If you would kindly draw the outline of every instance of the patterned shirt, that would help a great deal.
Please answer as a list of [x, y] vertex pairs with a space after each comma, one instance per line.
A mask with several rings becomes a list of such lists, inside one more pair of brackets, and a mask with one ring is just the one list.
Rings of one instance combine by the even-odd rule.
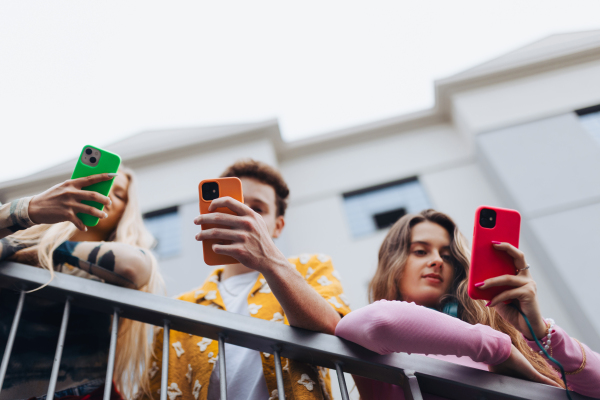
[[[168, 400], [181, 400], [188, 399], [203, 400], [207, 399], [210, 376], [218, 356], [218, 341], [175, 331], [170, 331], [168, 387]], [[338, 273], [334, 268], [329, 257], [321, 255], [304, 255], [288, 259], [305, 279], [310, 286], [315, 290], [342, 316], [350, 312], [348, 301], [343, 292]], [[289, 359], [282, 358], [283, 375], [286, 397], [294, 400], [332, 399], [330, 383], [329, 370]], [[261, 273], [247, 297], [251, 317], [289, 325], [287, 316]], [[225, 306], [218, 288], [218, 284], [223, 268], [217, 268], [207, 279], [201, 287], [177, 297], [181, 300], [224, 310]], [[160, 329], [154, 340], [154, 351], [149, 372], [151, 380], [151, 391], [154, 399], [159, 399], [162, 361], [163, 333]], [[272, 399], [278, 399], [274, 359], [273, 354], [261, 353], [262, 365], [267, 387]]]
[[25, 197], [6, 204], [0, 204], [0, 239], [16, 232], [30, 227], [36, 224], [30, 220], [28, 209], [32, 197]]

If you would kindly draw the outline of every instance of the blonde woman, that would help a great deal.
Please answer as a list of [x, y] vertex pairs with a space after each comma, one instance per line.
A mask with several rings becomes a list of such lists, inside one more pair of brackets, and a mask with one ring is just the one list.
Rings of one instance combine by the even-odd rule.
[[[481, 288], [506, 285], [513, 287], [488, 302], [471, 300], [467, 294], [469, 263], [469, 251], [465, 240], [450, 217], [434, 210], [426, 210], [416, 215], [405, 215], [391, 228], [380, 249], [378, 268], [369, 288], [372, 304], [350, 313], [337, 326], [335, 334], [382, 354], [397, 352], [416, 353], [476, 368], [519, 377], [554, 386], [564, 387], [562, 381], [547, 359], [541, 355], [522, 317], [503, 301], [511, 301], [519, 306], [531, 322], [536, 335], [568, 372], [567, 383], [570, 389], [587, 396], [600, 397], [600, 356], [568, 335], [552, 321], [543, 319], [540, 312], [534, 282], [521, 251], [506, 243], [489, 243], [499, 251], [505, 251], [513, 258], [517, 274], [493, 278], [477, 284]], [[401, 387], [356, 376], [355, 381], [363, 399], [404, 399]]]
[[[123, 167], [115, 178], [105, 209], [106, 213], [96, 226], [80, 229], [70, 222], [35, 226], [0, 240], [0, 253], [11, 260], [41, 267], [50, 271], [51, 280], [55, 271], [114, 284], [152, 293], [161, 293], [163, 285], [155, 259], [150, 251], [155, 240], [144, 226], [136, 196], [134, 174]], [[57, 332], [63, 305], [43, 301], [28, 295], [19, 329], [20, 333], [15, 345], [3, 391], [7, 389], [28, 397], [43, 394], [46, 390], [57, 339]], [[106, 367], [109, 336], [110, 316], [79, 309], [73, 304], [57, 387], [57, 396], [84, 395], [96, 390], [102, 390]], [[118, 389], [128, 398], [137, 390], [144, 390], [147, 380], [142, 379], [141, 367], [145, 365], [147, 353], [147, 330], [144, 324], [123, 319], [120, 323], [114, 379]], [[2, 324], [9, 324], [14, 312], [14, 294], [7, 291], [2, 292]], [[31, 215], [32, 204], [28, 208]]]

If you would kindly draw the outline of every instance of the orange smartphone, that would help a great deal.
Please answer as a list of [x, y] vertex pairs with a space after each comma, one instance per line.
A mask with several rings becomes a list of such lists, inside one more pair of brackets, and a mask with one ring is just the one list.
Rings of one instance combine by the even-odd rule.
[[518, 248], [519, 244], [521, 216], [518, 212], [514, 210], [485, 206], [481, 206], [476, 211], [474, 232], [471, 256], [471, 262], [469, 275], [468, 294], [473, 299], [491, 300], [500, 293], [511, 288], [507, 286], [495, 287], [483, 290], [476, 288], [475, 284], [496, 276], [509, 275], [515, 275], [516, 271], [513, 260], [506, 252], [494, 249], [491, 241], [506, 242]]
[[[237, 177], [229, 177], [227, 178], [221, 178], [205, 180], [201, 181], [198, 187], [199, 191], [199, 206], [201, 215], [209, 213], [208, 209], [212, 201], [220, 197], [230, 197], [243, 203], [242, 183]], [[203, 240], [203, 250], [205, 263], [211, 266], [240, 263], [231, 256], [216, 254], [212, 248], [212, 244], [223, 244], [229, 241], [211, 240]], [[213, 212], [228, 213], [226, 214], [237, 215], [228, 208], [222, 207], [217, 209]], [[202, 230], [224, 226], [213, 224], [202, 225]]]

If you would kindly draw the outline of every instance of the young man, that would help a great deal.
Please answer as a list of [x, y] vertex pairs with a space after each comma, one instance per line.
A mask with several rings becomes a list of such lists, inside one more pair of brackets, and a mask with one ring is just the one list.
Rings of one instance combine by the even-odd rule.
[[[200, 288], [180, 296], [179, 299], [236, 313], [315, 331], [333, 334], [339, 319], [350, 311], [340, 282], [329, 258], [323, 255], [292, 257], [288, 261], [271, 240], [280, 235], [285, 225], [284, 217], [289, 190], [280, 173], [266, 164], [252, 160], [243, 160], [235, 163], [223, 173], [221, 177], [238, 177], [242, 181], [244, 204], [230, 198], [220, 198], [213, 201], [210, 210], [227, 207], [238, 215], [218, 213], [201, 215], [194, 220], [197, 225], [208, 224], [225, 225], [228, 229], [208, 229], [197, 234], [196, 240], [215, 239], [227, 240], [230, 244], [212, 246], [215, 253], [233, 256], [239, 263], [215, 269]], [[170, 336], [169, 357], [168, 396], [170, 400], [190, 399], [211, 400], [219, 399], [218, 341], [173, 331]], [[277, 399], [274, 357], [269, 354], [226, 344], [228, 398], [258, 400]], [[328, 370], [286, 359], [282, 360], [286, 396], [295, 399], [330, 399], [331, 395]], [[155, 337], [154, 353], [149, 370], [151, 396], [158, 400], [161, 376], [163, 331]]]

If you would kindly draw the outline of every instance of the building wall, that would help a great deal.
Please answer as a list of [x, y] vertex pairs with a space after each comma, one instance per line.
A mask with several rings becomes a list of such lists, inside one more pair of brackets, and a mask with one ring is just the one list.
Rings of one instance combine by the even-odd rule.
[[461, 121], [462, 128], [473, 134], [528, 122], [569, 112], [586, 107], [600, 104], [600, 61], [595, 61], [560, 69], [551, 70], [547, 72], [499, 83], [486, 85], [479, 88], [461, 92], [454, 94], [451, 99], [454, 119]]

